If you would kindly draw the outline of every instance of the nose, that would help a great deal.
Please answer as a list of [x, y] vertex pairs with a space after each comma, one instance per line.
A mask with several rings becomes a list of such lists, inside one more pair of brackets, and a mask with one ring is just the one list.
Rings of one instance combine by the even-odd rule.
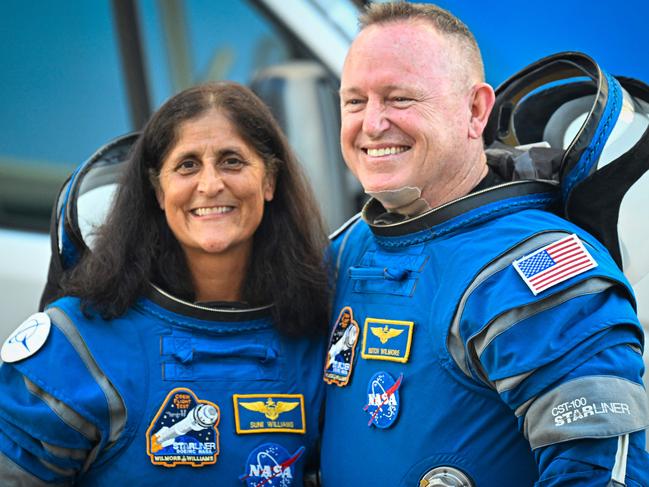
[[372, 138], [377, 138], [387, 130], [389, 129], [390, 123], [387, 116], [385, 105], [378, 100], [369, 99], [364, 111], [363, 126], [363, 130], [365, 134]]
[[197, 189], [199, 193], [209, 196], [214, 196], [224, 189], [224, 182], [222, 176], [216, 168], [209, 164], [204, 167], [199, 176]]

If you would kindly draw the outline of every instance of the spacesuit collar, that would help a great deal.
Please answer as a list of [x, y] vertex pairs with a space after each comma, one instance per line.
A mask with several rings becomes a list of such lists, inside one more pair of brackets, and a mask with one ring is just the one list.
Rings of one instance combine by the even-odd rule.
[[271, 315], [272, 305], [257, 307], [242, 307], [240, 303], [204, 303], [196, 304], [183, 300], [172, 295], [160, 288], [154, 284], [150, 284], [146, 297], [156, 304], [168, 310], [182, 315], [204, 320], [227, 322], [239, 322], [267, 318]]
[[[367, 202], [362, 211], [362, 217], [376, 236], [397, 237], [428, 230], [433, 230], [454, 220], [455, 228], [459, 228], [473, 224], [481, 220], [486, 220], [501, 215], [507, 211], [507, 201], [513, 198], [530, 196], [529, 201], [524, 201], [516, 207], [516, 212], [526, 205], [532, 208], [541, 206], [547, 206], [548, 202], [555, 197], [558, 185], [551, 181], [529, 180], [506, 182], [498, 185], [474, 192], [413, 217], [402, 219], [392, 219], [378, 200], [372, 198]], [[500, 206], [499, 211], [490, 211], [472, 215], [469, 219], [467, 214], [488, 205]], [[544, 199], [532, 198], [536, 195], [545, 195]]]

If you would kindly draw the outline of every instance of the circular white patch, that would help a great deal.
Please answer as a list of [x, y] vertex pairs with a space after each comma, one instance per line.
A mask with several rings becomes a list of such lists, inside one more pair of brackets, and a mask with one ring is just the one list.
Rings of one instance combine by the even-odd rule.
[[49, 316], [46, 313], [40, 312], [32, 315], [19, 326], [5, 341], [0, 352], [0, 357], [3, 362], [8, 363], [12, 363], [26, 358], [32, 355], [40, 349], [46, 341], [50, 331], [51, 323]]

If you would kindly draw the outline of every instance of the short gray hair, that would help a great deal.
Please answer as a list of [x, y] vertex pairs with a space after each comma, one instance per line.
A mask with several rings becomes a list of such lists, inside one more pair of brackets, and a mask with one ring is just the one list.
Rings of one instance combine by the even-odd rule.
[[474, 36], [467, 26], [458, 18], [448, 11], [438, 6], [432, 4], [410, 3], [402, 1], [383, 3], [374, 3], [367, 5], [364, 11], [359, 16], [359, 23], [361, 30], [373, 25], [386, 24], [392, 22], [421, 20], [430, 24], [440, 33], [454, 40], [461, 51], [466, 57], [458, 62], [473, 68], [481, 81], [484, 81], [484, 67], [480, 50]]

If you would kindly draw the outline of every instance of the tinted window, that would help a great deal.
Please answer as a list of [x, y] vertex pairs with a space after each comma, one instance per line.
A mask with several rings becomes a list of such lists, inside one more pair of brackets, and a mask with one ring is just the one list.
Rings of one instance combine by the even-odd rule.
[[23, 228], [46, 228], [53, 199], [60, 185], [71, 169], [109, 139], [130, 129], [116, 41], [109, 1], [68, 0], [64, 2], [27, 2], [12, 0], [0, 2], [0, 84], [2, 91], [0, 104], [0, 226]]

